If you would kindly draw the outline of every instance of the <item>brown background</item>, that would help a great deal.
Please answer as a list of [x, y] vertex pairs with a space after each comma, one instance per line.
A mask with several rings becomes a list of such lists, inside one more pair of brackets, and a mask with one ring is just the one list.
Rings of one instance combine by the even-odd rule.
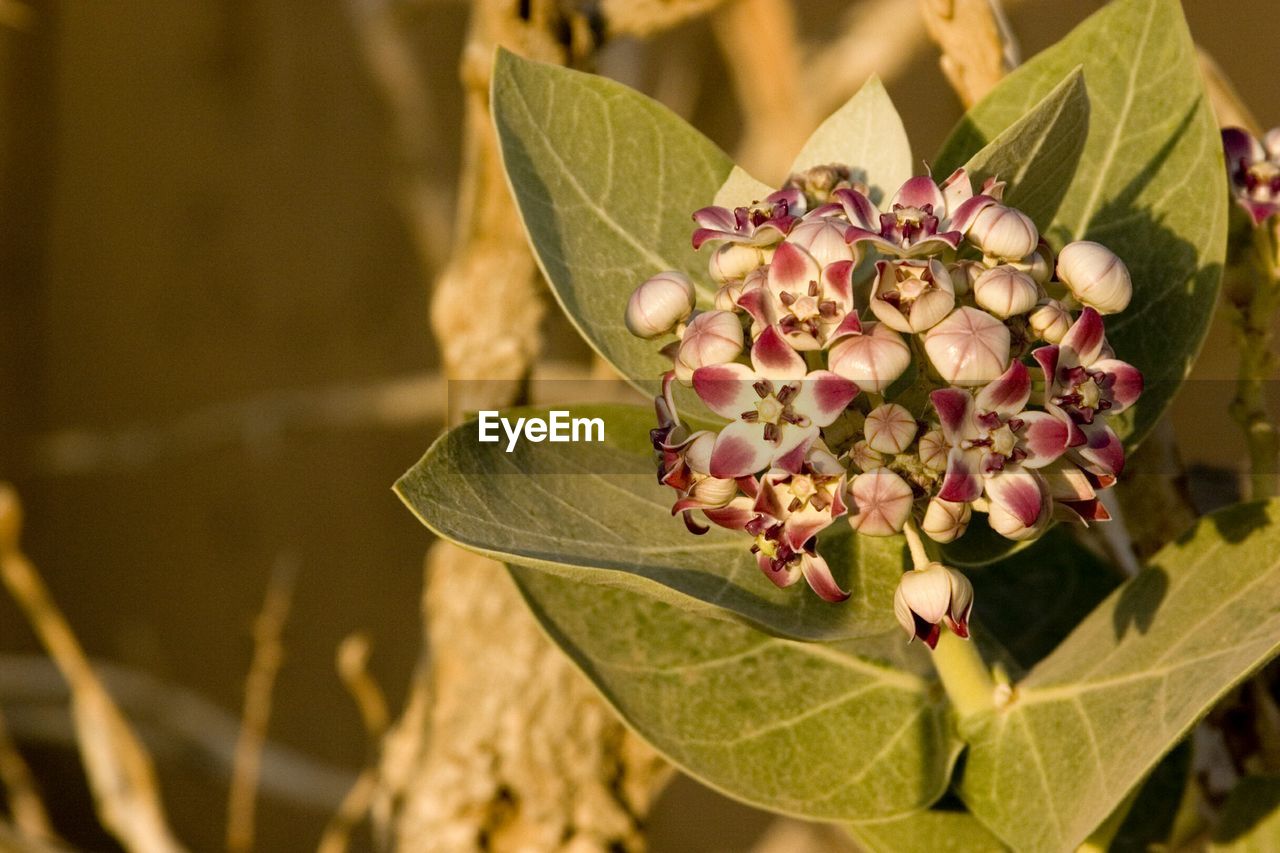
[[[390, 125], [341, 3], [310, 0], [119, 0], [36, 4], [32, 29], [0, 32], [3, 74], [0, 134], [0, 477], [15, 480], [26, 502], [28, 548], [91, 654], [192, 689], [235, 716], [252, 647], [250, 629], [272, 566], [283, 559], [298, 565], [295, 605], [285, 635], [288, 656], [277, 687], [270, 737], [338, 769], [358, 769], [367, 749], [356, 712], [333, 672], [334, 647], [352, 630], [367, 630], [374, 642], [373, 671], [397, 702], [419, 651], [420, 565], [429, 538], [388, 489], [439, 430], [410, 393], [393, 411], [375, 411], [363, 394], [422, 374], [437, 362], [427, 327], [427, 282], [395, 200], [400, 170], [389, 135]], [[1231, 3], [1186, 0], [1196, 38], [1217, 56], [1264, 124], [1280, 123], [1273, 0]], [[438, 186], [448, 190], [456, 177], [461, 103], [455, 72], [467, 14], [462, 2], [424, 2], [412, 8], [429, 77]], [[1184, 445], [1195, 463], [1234, 467], [1242, 445], [1222, 409], [1233, 368], [1228, 329], [1219, 321], [1197, 377], [1176, 405]], [[221, 847], [227, 776], [199, 752], [171, 739], [159, 743], [165, 799], [178, 833], [197, 850]], [[735, 813], [684, 783], [666, 796], [653, 819], [655, 850], [741, 849], [764, 824], [763, 816]], [[692, 120], [729, 151], [737, 134], [736, 108], [706, 24], [695, 24], [641, 50], [642, 79], [652, 86], [663, 73], [662, 51], [691, 43], [707, 57]], [[934, 151], [960, 112], [927, 44], [918, 42], [909, 67], [889, 82], [917, 151]], [[111, 846], [82, 820], [86, 794], [66, 744], [25, 740], [53, 807], [82, 844]], [[1049, 43], [1100, 3], [1023, 0], [1010, 13], [1027, 56]], [[260, 850], [310, 849], [326, 814], [266, 797], [261, 806]], [[38, 649], [17, 610], [0, 597], [0, 661]], [[806, 31], [827, 32], [845, 4], [799, 2]]]

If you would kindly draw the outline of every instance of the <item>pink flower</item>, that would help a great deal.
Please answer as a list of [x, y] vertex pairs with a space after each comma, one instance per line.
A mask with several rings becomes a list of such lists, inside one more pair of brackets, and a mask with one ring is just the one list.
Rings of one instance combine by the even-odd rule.
[[1241, 128], [1231, 127], [1223, 129], [1222, 138], [1227, 170], [1235, 200], [1249, 215], [1256, 227], [1280, 211], [1280, 127], [1269, 131], [1261, 141]]
[[757, 275], [750, 278], [737, 303], [753, 317], [753, 330], [758, 333], [775, 324], [793, 349], [802, 351], [817, 350], [825, 346], [854, 307], [852, 284], [853, 261], [840, 260], [821, 267], [811, 254], [788, 240], [778, 246], [763, 278]]
[[737, 243], [755, 246], [766, 246], [780, 241], [790, 230], [805, 211], [806, 203], [803, 194], [797, 189], [781, 189], [749, 207], [738, 207], [731, 211], [723, 207], [709, 206], [695, 212], [692, 217], [699, 227], [693, 233], [692, 246], [696, 250], [707, 244]]
[[768, 326], [756, 340], [751, 351], [752, 367], [737, 363], [703, 366], [692, 373], [695, 392], [712, 411], [733, 421], [718, 435], [709, 465], [711, 476], [735, 479], [773, 466], [797, 473], [821, 428], [832, 423], [858, 393], [858, 385], [827, 370], [808, 371], [805, 361], [786, 342], [777, 326]]
[[848, 235], [851, 243], [867, 243], [883, 254], [894, 257], [911, 258], [933, 255], [956, 249], [966, 230], [982, 210], [998, 200], [990, 195], [974, 195], [965, 170], [957, 170], [940, 188], [929, 176], [916, 176], [905, 182], [890, 201], [887, 212], [880, 212], [865, 194], [849, 188], [835, 190], [832, 198], [839, 202], [852, 225]]

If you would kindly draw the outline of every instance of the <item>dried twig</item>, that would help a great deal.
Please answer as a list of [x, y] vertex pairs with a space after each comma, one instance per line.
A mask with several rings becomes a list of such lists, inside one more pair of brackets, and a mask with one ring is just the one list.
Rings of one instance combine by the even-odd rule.
[[980, 100], [1017, 63], [1017, 51], [1001, 10], [997, 6], [1000, 0], [921, 0], [920, 6], [929, 34], [941, 49], [940, 66], [964, 105], [968, 107]]
[[[357, 633], [346, 637], [339, 647], [337, 657], [337, 670], [342, 681], [355, 701], [371, 745], [379, 743], [385, 734], [389, 721], [388, 707], [384, 693], [366, 668], [370, 650], [367, 636]], [[318, 848], [319, 853], [340, 853], [348, 849], [351, 832], [368, 813], [378, 784], [378, 769], [376, 761], [372, 761], [361, 773], [327, 825]]]
[[56, 837], [46, 809], [28, 765], [11, 738], [8, 727], [2, 714], [0, 714], [0, 784], [4, 789], [16, 831], [26, 838], [41, 841], [55, 841]]
[[231, 852], [252, 850], [255, 833], [256, 804], [263, 752], [270, 717], [274, 684], [283, 660], [282, 634], [291, 604], [296, 566], [293, 558], [282, 556], [272, 571], [263, 607], [254, 624], [254, 653], [246, 680], [242, 725], [237, 742], [228, 802], [227, 849]]
[[626, 35], [644, 37], [672, 28], [709, 12], [722, 4], [725, 0], [600, 0], [600, 10], [608, 37]]
[[183, 849], [168, 828], [151, 759], [91, 667], [78, 641], [37, 572], [20, 550], [21, 510], [16, 492], [6, 484], [0, 484], [0, 577], [28, 619], [34, 631], [70, 685], [72, 709], [80, 751], [100, 820], [126, 849], [143, 853], [167, 853]]

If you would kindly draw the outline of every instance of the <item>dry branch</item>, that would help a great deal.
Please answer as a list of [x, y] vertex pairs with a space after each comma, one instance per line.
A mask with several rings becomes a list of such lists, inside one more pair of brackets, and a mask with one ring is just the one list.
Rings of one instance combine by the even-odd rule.
[[1017, 50], [999, 4], [1000, 0], [921, 0], [920, 7], [928, 32], [941, 49], [940, 66], [966, 108], [977, 102], [1017, 64]]
[[241, 730], [237, 741], [228, 801], [227, 849], [233, 853], [252, 850], [255, 833], [255, 816], [263, 753], [271, 711], [273, 689], [284, 655], [281, 637], [291, 604], [295, 568], [291, 558], [281, 557], [271, 574], [263, 607], [254, 624], [254, 652], [246, 681]]
[[167, 826], [152, 760], [106, 691], [36, 569], [20, 550], [21, 510], [16, 492], [6, 484], [0, 484], [0, 577], [28, 619], [33, 630], [70, 685], [72, 711], [81, 755], [100, 820], [125, 848], [136, 853], [169, 853], [183, 849]]
[[28, 764], [20, 753], [12, 739], [4, 717], [0, 713], [0, 785], [4, 788], [15, 830], [26, 839], [48, 842], [57, 841], [46, 809]]

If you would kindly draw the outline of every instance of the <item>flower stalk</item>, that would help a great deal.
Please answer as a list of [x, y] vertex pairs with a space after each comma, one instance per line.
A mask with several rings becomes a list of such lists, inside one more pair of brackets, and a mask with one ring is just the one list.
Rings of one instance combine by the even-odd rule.
[[1229, 408], [1230, 414], [1243, 431], [1248, 449], [1250, 468], [1248, 496], [1252, 501], [1277, 495], [1277, 464], [1280, 459], [1280, 435], [1267, 407], [1266, 384], [1273, 370], [1275, 358], [1271, 348], [1273, 335], [1270, 325], [1280, 303], [1280, 263], [1274, 219], [1253, 230], [1254, 268], [1245, 273], [1231, 300], [1236, 311], [1237, 339], [1241, 354], [1235, 397]]

